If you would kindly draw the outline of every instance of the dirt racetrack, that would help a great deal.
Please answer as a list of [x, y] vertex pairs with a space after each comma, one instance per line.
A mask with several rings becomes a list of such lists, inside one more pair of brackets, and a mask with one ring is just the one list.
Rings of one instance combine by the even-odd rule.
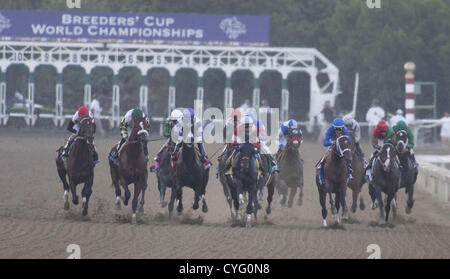
[[[403, 189], [399, 193], [399, 214], [390, 220], [391, 224], [383, 227], [375, 225], [379, 212], [370, 210], [370, 201], [366, 184], [363, 193], [367, 209], [351, 215], [350, 221], [340, 226], [321, 227], [321, 213], [315, 184], [313, 166], [325, 150], [317, 144], [305, 143], [300, 149], [305, 162], [305, 175], [304, 202], [301, 207], [295, 206], [290, 209], [281, 207], [276, 194], [272, 213], [266, 221], [261, 214], [256, 226], [252, 228], [232, 227], [228, 208], [220, 184], [214, 175], [215, 165], [211, 173], [210, 182], [205, 193], [210, 211], [205, 214], [191, 209], [193, 194], [189, 188], [184, 191], [184, 216], [168, 219], [167, 209], [159, 206], [159, 194], [154, 173], [149, 176], [149, 190], [146, 195], [145, 214], [136, 225], [130, 225], [131, 213], [130, 205], [118, 213], [113, 209], [114, 197], [107, 160], [107, 152], [118, 138], [96, 138], [96, 145], [102, 162], [96, 167], [93, 191], [89, 211], [89, 218], [81, 218], [81, 207], [72, 205], [68, 214], [64, 214], [62, 185], [57, 175], [54, 159], [56, 150], [62, 143], [67, 134], [63, 133], [49, 135], [44, 132], [14, 131], [0, 128], [0, 258], [65, 258], [70, 255], [65, 251], [69, 244], [79, 244], [82, 258], [366, 258], [370, 255], [366, 251], [368, 244], [380, 245], [382, 258], [450, 258], [450, 206], [437, 201], [429, 194], [415, 190], [415, 205], [411, 215], [406, 215], [404, 210], [406, 198]], [[152, 156], [157, 152], [163, 141], [149, 142], [149, 149]], [[211, 145], [206, 147], [208, 154], [214, 153], [220, 145]], [[346, 202], [350, 205], [351, 193], [349, 189]], [[331, 226], [334, 222], [329, 213], [328, 222]], [[370, 149], [365, 145], [366, 156]], [[212, 161], [217, 166], [217, 157]], [[81, 193], [81, 184], [76, 190]]]

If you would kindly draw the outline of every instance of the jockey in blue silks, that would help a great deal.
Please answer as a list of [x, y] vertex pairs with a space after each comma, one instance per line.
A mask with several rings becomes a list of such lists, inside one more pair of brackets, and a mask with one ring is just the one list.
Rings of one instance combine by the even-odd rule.
[[[339, 137], [343, 135], [347, 135], [351, 144], [351, 136], [349, 130], [345, 126], [345, 121], [341, 118], [336, 118], [327, 130], [324, 138], [323, 145], [329, 148], [327, 152], [322, 158], [318, 165], [319, 170], [319, 178], [320, 184], [324, 184], [325, 181], [324, 176], [324, 164], [326, 155], [331, 151], [331, 147], [333, 142]], [[349, 164], [346, 164], [348, 171], [348, 179], [353, 179], [351, 172], [351, 168]]]

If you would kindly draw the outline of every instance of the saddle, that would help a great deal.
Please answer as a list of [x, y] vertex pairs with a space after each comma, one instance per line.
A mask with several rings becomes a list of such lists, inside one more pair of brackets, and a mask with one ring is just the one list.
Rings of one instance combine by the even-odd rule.
[[[263, 171], [261, 166], [260, 159], [258, 156], [255, 161], [256, 163], [258, 178], [261, 174], [262, 176]], [[235, 158], [234, 156], [231, 160], [231, 165], [227, 173], [231, 175], [233, 174], [232, 168], [233, 168]]]

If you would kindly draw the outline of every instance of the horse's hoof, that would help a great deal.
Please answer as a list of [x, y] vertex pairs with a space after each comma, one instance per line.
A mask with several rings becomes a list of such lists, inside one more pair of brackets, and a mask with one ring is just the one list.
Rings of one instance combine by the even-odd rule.
[[347, 213], [346, 213], [342, 215], [342, 219], [347, 221], [349, 218]]
[[322, 225], [323, 227], [327, 227], [328, 225], [327, 226], [327, 222], [324, 218]]
[[137, 218], [136, 214], [133, 214], [131, 220], [131, 224], [137, 224]]
[[364, 211], [365, 209], [365, 205], [363, 201], [360, 201], [360, 203], [359, 207], [361, 211]]
[[168, 203], [165, 201], [164, 202], [160, 202], [160, 205], [163, 209], [166, 205], [167, 206]]
[[375, 210], [377, 208], [377, 204], [373, 203], [371, 207], [372, 210]]
[[82, 212], [82, 216], [87, 216], [88, 212], [88, 209], [85, 207], [84, 207]]
[[271, 214], [271, 207], [267, 207], [266, 210], [266, 212], [268, 215]]
[[64, 204], [64, 210], [67, 210], [65, 211], [69, 210], [70, 206], [68, 201], [66, 200]]
[[120, 211], [121, 209], [121, 204], [120, 203], [116, 203], [115, 208], [115, 210]]
[[385, 219], [381, 217], [378, 222], [379, 225], [385, 225], [386, 223]]
[[207, 213], [208, 211], [208, 207], [205, 205], [202, 206], [202, 211], [203, 213]]
[[337, 215], [337, 210], [335, 206], [333, 206], [335, 205], [331, 206], [331, 211], [333, 215]]
[[79, 204], [79, 200], [78, 197], [74, 197], [72, 201], [74, 203], [72, 204], [78, 205]]
[[144, 213], [144, 208], [145, 207], [141, 206], [138, 211], [138, 213], [142, 213], [140, 214]]
[[199, 204], [198, 203], [194, 203], [193, 205], [193, 209], [196, 210], [199, 208]]
[[356, 206], [352, 206], [351, 208], [351, 212], [354, 213], [356, 212], [357, 207]]
[[405, 209], [406, 214], [409, 214], [407, 215], [411, 214], [412, 210], [411, 208], [407, 206]]
[[340, 223], [340, 219], [338, 214], [335, 214], [335, 217], [334, 215], [336, 223], [339, 224]]
[[263, 193], [261, 190], [259, 193], [259, 200], [262, 201], [263, 199]]

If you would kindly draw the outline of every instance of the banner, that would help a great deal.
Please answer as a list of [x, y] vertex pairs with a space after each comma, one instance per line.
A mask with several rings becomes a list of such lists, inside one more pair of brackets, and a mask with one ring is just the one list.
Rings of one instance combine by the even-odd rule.
[[269, 17], [265, 16], [204, 15], [200, 14], [147, 14], [84, 12], [38, 11], [2, 11], [0, 13], [0, 40], [40, 40], [98, 42], [130, 42], [153, 43], [211, 44], [226, 45], [269, 45]]

